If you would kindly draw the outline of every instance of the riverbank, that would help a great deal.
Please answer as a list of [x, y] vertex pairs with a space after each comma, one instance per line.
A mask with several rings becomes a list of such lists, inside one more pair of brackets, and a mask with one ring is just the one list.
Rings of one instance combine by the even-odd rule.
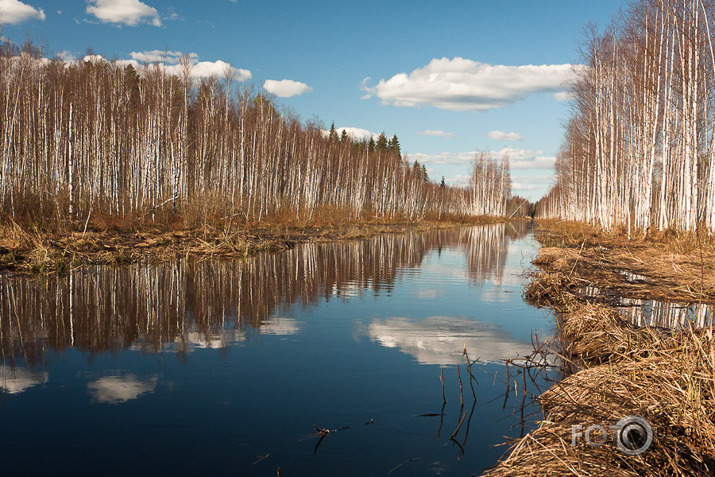
[[268, 222], [240, 224], [228, 223], [218, 226], [206, 226], [189, 228], [168, 224], [156, 227], [145, 225], [123, 226], [98, 222], [85, 229], [80, 228], [49, 232], [11, 222], [0, 225], [0, 270], [12, 270], [23, 273], [62, 273], [67, 270], [89, 264], [111, 264], [130, 263], [146, 257], [156, 260], [162, 260], [190, 255], [224, 259], [234, 259], [262, 252], [275, 252], [291, 248], [300, 243], [361, 239], [381, 234], [415, 232], [459, 226], [505, 222], [505, 218], [485, 217], [470, 218], [457, 217], [441, 220], [410, 221], [404, 220], [374, 219], [353, 221], [339, 220], [324, 220], [306, 224]]
[[[537, 224], [537, 237], [543, 247], [534, 263], [541, 269], [534, 273], [524, 296], [534, 305], [553, 307], [559, 319], [560, 341], [555, 347], [571, 373], [538, 398], [546, 417], [537, 429], [515, 443], [506, 458], [485, 475], [492, 477], [533, 475], [578, 476], [706, 475], [715, 473], [715, 351], [712, 328], [698, 329], [689, 326], [670, 330], [636, 326], [625, 320], [614, 305], [615, 297], [713, 303], [715, 299], [715, 250], [711, 238], [670, 235], [629, 240], [617, 234], [608, 234], [580, 224], [551, 221]], [[641, 416], [652, 426], [654, 438], [648, 450], [635, 456], [619, 451], [609, 426], [628, 416]], [[586, 443], [585, 432], [594, 424], [608, 431], [603, 437], [597, 427], [589, 436], [592, 443], [608, 437], [603, 445], [593, 446]], [[645, 447], [647, 442], [634, 439], [637, 447]], [[599, 290], [595, 300], [593, 290]]]

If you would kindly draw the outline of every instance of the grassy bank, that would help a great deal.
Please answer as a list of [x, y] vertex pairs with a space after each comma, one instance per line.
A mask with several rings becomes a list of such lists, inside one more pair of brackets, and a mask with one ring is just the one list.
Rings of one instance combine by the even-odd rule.
[[46, 230], [8, 220], [0, 225], [0, 270], [9, 269], [25, 273], [58, 273], [88, 264], [106, 264], [129, 263], [146, 257], [161, 260], [190, 255], [226, 259], [238, 258], [261, 252], [273, 252], [291, 248], [299, 243], [336, 241], [365, 238], [379, 234], [421, 231], [465, 225], [495, 223], [506, 219], [490, 217], [467, 217], [451, 216], [446, 218], [417, 221], [401, 219], [379, 219], [371, 218], [352, 220], [338, 216], [325, 216], [307, 221], [300, 221], [283, 218], [258, 222], [235, 221], [231, 220], [197, 227], [185, 227], [179, 222], [167, 222], [160, 225], [149, 223], [127, 223], [100, 218], [95, 219], [84, 228], [84, 224]]
[[[539, 268], [525, 294], [535, 305], [554, 307], [560, 318], [559, 352], [571, 373], [538, 398], [546, 416], [537, 429], [515, 443], [507, 457], [497, 466], [485, 474], [492, 477], [534, 475], [572, 476], [713, 475], [715, 471], [715, 350], [711, 328], [696, 330], [691, 327], [675, 330], [636, 327], [626, 322], [607, 301], [595, 303], [584, 299], [578, 290], [594, 285], [612, 296], [664, 299], [680, 299], [715, 302], [714, 276], [715, 250], [711, 240], [693, 235], [661, 235], [629, 240], [617, 234], [610, 234], [579, 224], [543, 221], [536, 230], [543, 247], [535, 263]], [[654, 431], [653, 443], [644, 454], [629, 456], [617, 449], [609, 430], [607, 442], [598, 448], [590, 446], [582, 435], [573, 436], [572, 426], [582, 433], [592, 425], [607, 427], [631, 415], [641, 416], [651, 424]], [[600, 441], [600, 432], [595, 430], [591, 441]]]

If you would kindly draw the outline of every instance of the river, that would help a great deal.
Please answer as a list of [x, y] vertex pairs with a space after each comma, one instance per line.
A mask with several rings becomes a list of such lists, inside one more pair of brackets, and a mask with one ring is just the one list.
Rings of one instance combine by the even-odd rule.
[[[229, 261], [192, 258], [154, 264], [150, 260], [121, 267], [89, 267], [60, 277], [32, 278], [5, 274], [0, 280], [0, 412], [3, 470], [7, 475], [71, 473], [77, 475], [195, 474], [210, 475], [473, 475], [491, 467], [508, 448], [497, 445], [528, 432], [543, 415], [532, 398], [552, 384], [546, 373], [538, 372], [526, 379], [515, 365], [506, 377], [505, 360], [531, 354], [535, 335], [542, 341], [555, 333], [552, 316], [523, 302], [524, 272], [539, 249], [527, 221], [402, 235], [385, 235], [359, 241], [300, 245], [285, 252]], [[463, 348], [475, 362], [472, 367], [474, 398]]]

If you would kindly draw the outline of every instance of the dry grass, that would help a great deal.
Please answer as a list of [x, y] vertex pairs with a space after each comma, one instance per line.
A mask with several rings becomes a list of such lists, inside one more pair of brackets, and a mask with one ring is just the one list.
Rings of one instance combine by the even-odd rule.
[[[669, 235], [631, 240], [576, 224], [550, 222], [539, 227], [538, 236], [544, 245], [536, 262], [543, 270], [534, 274], [524, 296], [535, 304], [554, 307], [559, 313], [562, 349], [558, 350], [572, 373], [538, 398], [547, 417], [536, 430], [514, 443], [508, 457], [484, 475], [491, 477], [540, 475], [571, 476], [715, 475], [715, 351], [712, 328], [697, 330], [689, 328], [672, 331], [636, 327], [622, 320], [617, 311], [603, 304], [590, 304], [579, 300], [577, 289], [591, 284], [623, 294], [649, 298], [690, 298], [713, 299], [713, 277], [700, 275], [703, 268], [712, 266], [714, 253], [711, 243], [693, 246], [692, 237]], [[606, 427], [631, 414], [641, 416], [652, 424], [655, 438], [649, 450], [638, 456], [629, 456], [619, 451], [611, 440], [601, 447], [590, 447], [582, 437], [572, 446], [572, 426], [580, 424], [582, 431], [594, 423]], [[620, 272], [636, 264], [644, 279], [630, 284]]]
[[[713, 381], [715, 370], [715, 351], [711, 329], [705, 331], [683, 330], [667, 335], [653, 329], [636, 329], [622, 322], [613, 311], [602, 305], [572, 305], [572, 312], [563, 318], [563, 336], [569, 344], [563, 351], [564, 359], [579, 365], [580, 370], [557, 383], [538, 399], [548, 417], [537, 429], [516, 443], [508, 457], [485, 475], [491, 477], [540, 475], [573, 476], [713, 475], [715, 471], [715, 388]], [[572, 447], [572, 426], [581, 425], [583, 430], [594, 424], [606, 427], [629, 415], [637, 415], [649, 420], [654, 430], [654, 442], [650, 449], [640, 456], [629, 456], [621, 453], [611, 441], [598, 448], [590, 447], [582, 437]]]
[[[600, 231], [587, 225], [552, 221], [539, 222], [537, 234], [542, 246], [539, 257], [534, 263], [547, 273], [560, 273], [584, 283], [631, 298], [715, 302], [715, 238], [711, 236], [701, 237], [702, 243], [698, 239], [696, 234], [683, 234], [665, 233], [653, 236], [628, 239], [624, 236]], [[638, 275], [638, 280], [624, 280], [624, 272], [632, 272]]]
[[98, 264], [126, 263], [145, 257], [160, 260], [193, 255], [224, 259], [234, 259], [258, 253], [285, 250], [299, 243], [337, 241], [365, 238], [379, 234], [400, 233], [452, 227], [467, 224], [494, 223], [505, 219], [486, 217], [471, 219], [452, 217], [435, 220], [410, 221], [402, 217], [378, 218], [367, 215], [363, 218], [355, 220], [348, 215], [348, 211], [334, 208], [326, 208], [310, 220], [286, 214], [268, 217], [260, 222], [247, 221], [239, 217], [223, 217], [209, 221], [202, 225], [187, 226], [180, 216], [154, 223], [146, 220], [120, 218], [98, 214], [89, 221], [85, 230], [84, 225], [56, 230], [42, 229], [29, 225], [20, 225], [9, 218], [0, 225], [0, 268], [32, 273], [61, 273], [70, 268], [89, 263]]

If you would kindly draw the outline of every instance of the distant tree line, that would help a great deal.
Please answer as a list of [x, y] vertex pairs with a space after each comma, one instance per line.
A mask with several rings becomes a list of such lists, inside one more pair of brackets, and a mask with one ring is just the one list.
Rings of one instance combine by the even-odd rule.
[[92, 213], [128, 218], [166, 218], [177, 214], [190, 221], [235, 217], [259, 221], [286, 212], [308, 218], [323, 210], [345, 209], [356, 218], [364, 214], [412, 219], [447, 215], [503, 215], [510, 192], [508, 165], [480, 161], [471, 187], [463, 188], [430, 182], [425, 166], [403, 157], [397, 136], [388, 139], [384, 133], [368, 141], [356, 141], [344, 131], [325, 131], [315, 122], [302, 123], [293, 113], [279, 110], [273, 99], [248, 87], [237, 86], [231, 68], [221, 78], [193, 79], [191, 57], [181, 59], [179, 75], [172, 75], [159, 65], [149, 64], [138, 67], [92, 57], [72, 62], [47, 59], [29, 42], [20, 49], [6, 40], [0, 49], [0, 214], [41, 224], [89, 220]]
[[635, 0], [600, 34], [592, 27], [582, 48], [582, 63], [571, 89], [573, 110], [566, 128], [565, 141], [556, 163], [556, 184], [545, 198], [540, 201], [538, 211], [540, 216], [580, 220], [606, 228], [625, 227], [629, 232], [672, 229], [691, 231], [700, 225], [715, 232], [715, 8], [711, 0]]

